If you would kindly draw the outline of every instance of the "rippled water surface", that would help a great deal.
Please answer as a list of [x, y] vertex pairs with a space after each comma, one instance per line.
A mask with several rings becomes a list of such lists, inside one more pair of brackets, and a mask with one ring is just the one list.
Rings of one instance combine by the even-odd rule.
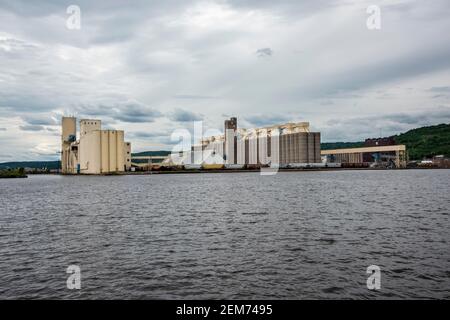
[[[261, 176], [256, 173], [227, 173], [130, 176], [31, 176], [27, 179], [0, 179], [0, 298], [76, 298], [199, 299], [270, 298], [277, 299], [328, 298], [450, 298], [450, 170], [405, 170], [401, 171], [349, 171], [280, 173], [274, 176]], [[66, 268], [73, 264], [81, 266], [82, 287], [79, 291], [66, 289]], [[381, 291], [368, 291], [366, 268], [373, 264], [381, 267]]]

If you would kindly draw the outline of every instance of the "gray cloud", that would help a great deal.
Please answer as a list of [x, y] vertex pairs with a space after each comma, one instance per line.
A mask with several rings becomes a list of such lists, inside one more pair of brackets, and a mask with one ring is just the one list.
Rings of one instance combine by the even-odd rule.
[[177, 108], [171, 113], [168, 116], [170, 120], [180, 122], [187, 122], [198, 121], [203, 120], [203, 115], [199, 114], [189, 111], [182, 109]]
[[349, 125], [352, 123], [359, 123], [365, 126], [370, 125], [375, 126], [379, 121], [386, 122], [392, 122], [400, 124], [415, 125], [427, 125], [435, 123], [437, 124], [440, 123], [450, 122], [450, 107], [446, 107], [442, 107], [434, 108], [433, 112], [425, 112], [403, 113], [397, 113], [364, 117], [359, 117], [344, 119], [334, 119], [327, 122], [328, 124], [335, 125]]
[[438, 93], [432, 96], [432, 99], [442, 99], [446, 100], [450, 99], [450, 86], [441, 86], [437, 87], [433, 87], [428, 90], [429, 91], [434, 93]]
[[287, 0], [282, 1], [262, 0], [227, 0], [227, 2], [236, 7], [250, 10], [256, 8], [274, 12], [283, 16], [291, 16], [299, 18], [317, 13], [332, 8], [337, 7], [343, 1], [333, 0], [321, 0], [309, 1]]
[[144, 131], [139, 131], [135, 132], [132, 132], [128, 134], [132, 137], [139, 138], [149, 138], [164, 137], [169, 135], [170, 136], [167, 132], [162, 132]]
[[272, 125], [281, 124], [292, 120], [292, 117], [288, 115], [280, 114], [255, 114], [257, 115], [253, 115], [244, 117], [244, 120], [256, 127], [261, 126], [268, 126]]
[[273, 54], [273, 50], [270, 48], [261, 48], [256, 51], [257, 56], [259, 57], [263, 57], [272, 56]]
[[322, 129], [322, 139], [325, 141], [360, 141], [369, 138], [373, 138], [381, 136], [389, 136], [397, 134], [419, 127], [439, 124], [444, 123], [450, 123], [450, 107], [443, 106], [434, 108], [432, 112], [423, 112], [397, 113], [382, 115], [375, 115], [364, 117], [358, 117], [342, 119], [333, 119], [328, 121]]
[[25, 126], [20, 126], [20, 129], [24, 131], [44, 131], [45, 129], [45, 127], [41, 125], [23, 125]]
[[256, 55], [261, 58], [262, 57], [269, 57], [273, 54], [273, 50], [269, 48], [262, 48], [257, 50], [256, 51]]
[[171, 141], [171, 133], [164, 131], [139, 131], [133, 132], [128, 134], [131, 138], [145, 142], [147, 146], [146, 150], [152, 149], [151, 146], [155, 144], [159, 146], [159, 149], [166, 149], [170, 146], [176, 145], [180, 141]]
[[31, 125], [41, 125], [41, 126], [45, 125], [49, 126], [58, 124], [58, 121], [50, 115], [46, 114], [48, 115], [26, 115], [21, 118], [28, 124]]
[[34, 95], [27, 93], [16, 94], [14, 95], [6, 93], [0, 96], [0, 108], [11, 111], [20, 112], [27, 112], [46, 111], [50, 110], [55, 107], [55, 103], [51, 102], [52, 98], [38, 94]]
[[433, 94], [432, 99], [450, 99], [450, 95], [446, 94], [436, 94], [438, 95], [434, 95]]
[[429, 89], [429, 91], [434, 92], [439, 92], [450, 93], [450, 86], [443, 86], [439, 87], [433, 87]]
[[137, 123], [142, 122], [153, 122], [157, 118], [162, 116], [162, 113], [152, 108], [148, 107], [141, 107], [135, 104], [125, 105], [125, 108], [121, 108], [121, 110], [116, 112], [113, 116], [114, 119], [125, 122]]
[[121, 103], [117, 102], [106, 104], [101, 103], [97, 105], [85, 105], [74, 108], [80, 116], [96, 117], [100, 118], [105, 117], [109, 117], [113, 120], [131, 123], [139, 123], [154, 122], [158, 118], [164, 116], [161, 112], [153, 108], [136, 101], [127, 101]]
[[185, 95], [180, 94], [179, 95], [175, 95], [174, 98], [179, 99], [196, 100], [208, 100], [217, 99], [219, 98], [211, 96], [197, 95], [189, 95], [183, 94]]

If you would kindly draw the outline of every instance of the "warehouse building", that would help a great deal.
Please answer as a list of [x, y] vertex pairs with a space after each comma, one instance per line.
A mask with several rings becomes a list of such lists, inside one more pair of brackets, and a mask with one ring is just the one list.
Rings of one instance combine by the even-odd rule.
[[368, 146], [357, 148], [349, 148], [329, 150], [322, 150], [321, 153], [326, 163], [338, 163], [343, 167], [376, 167], [399, 168], [405, 168], [407, 160], [406, 145], [389, 145], [382, 145]]
[[124, 131], [120, 130], [101, 130], [101, 120], [84, 119], [80, 121], [80, 133], [78, 141], [76, 138], [76, 117], [62, 117], [62, 143], [61, 160], [62, 172], [68, 174], [101, 174], [117, 172], [122, 172], [130, 169], [131, 165], [131, 144], [128, 142], [124, 142]]

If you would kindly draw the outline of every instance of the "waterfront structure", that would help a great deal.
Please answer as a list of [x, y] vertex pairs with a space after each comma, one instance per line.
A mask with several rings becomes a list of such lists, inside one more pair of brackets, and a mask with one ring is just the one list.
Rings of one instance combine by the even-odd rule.
[[374, 163], [383, 163], [387, 165], [391, 164], [397, 168], [405, 168], [407, 159], [406, 149], [406, 145], [383, 145], [379, 146], [375, 146], [356, 148], [351, 148], [328, 150], [322, 150], [320, 155], [324, 156], [326, 163], [341, 163], [343, 166], [350, 165], [360, 166], [367, 165]]
[[170, 160], [170, 156], [167, 155], [163, 156], [153, 155], [151, 156], [133, 156], [131, 160], [134, 167], [137, 167], [143, 169], [149, 169], [153, 167], [157, 167], [163, 165], [164, 162]]
[[101, 120], [93, 119], [84, 119], [80, 120], [80, 131], [78, 141], [76, 138], [76, 117], [62, 117], [62, 144], [61, 159], [62, 173], [69, 174], [101, 174], [117, 172], [122, 172], [131, 168], [131, 144], [128, 142], [124, 143], [124, 131], [120, 130], [101, 130]]
[[320, 147], [320, 132], [310, 132], [309, 122], [289, 123], [260, 128], [244, 129], [237, 127], [237, 118], [232, 118], [225, 121], [224, 126], [225, 131], [223, 135], [214, 136], [203, 138], [199, 144], [193, 146], [189, 154], [185, 156], [186, 164], [195, 166], [202, 165], [205, 167], [218, 168], [222, 165], [226, 168], [240, 168], [244, 166], [250, 167], [255, 166], [276, 166], [285, 167], [302, 165], [307, 166], [311, 164], [321, 164]]

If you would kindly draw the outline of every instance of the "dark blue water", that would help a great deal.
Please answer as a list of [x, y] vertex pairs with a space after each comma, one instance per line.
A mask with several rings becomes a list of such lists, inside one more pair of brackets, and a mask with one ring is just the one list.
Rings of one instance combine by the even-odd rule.
[[[450, 170], [405, 170], [401, 171], [349, 171], [280, 173], [274, 176], [261, 176], [256, 173], [194, 174], [131, 176], [31, 176], [27, 179], [0, 179], [0, 298], [59, 299], [81, 298], [92, 299], [168, 299], [233, 299], [374, 298], [450, 298]], [[366, 268], [373, 264], [381, 267], [381, 291], [369, 291], [366, 286]], [[66, 286], [66, 268], [73, 263], [81, 267], [81, 290], [69, 290]]]

